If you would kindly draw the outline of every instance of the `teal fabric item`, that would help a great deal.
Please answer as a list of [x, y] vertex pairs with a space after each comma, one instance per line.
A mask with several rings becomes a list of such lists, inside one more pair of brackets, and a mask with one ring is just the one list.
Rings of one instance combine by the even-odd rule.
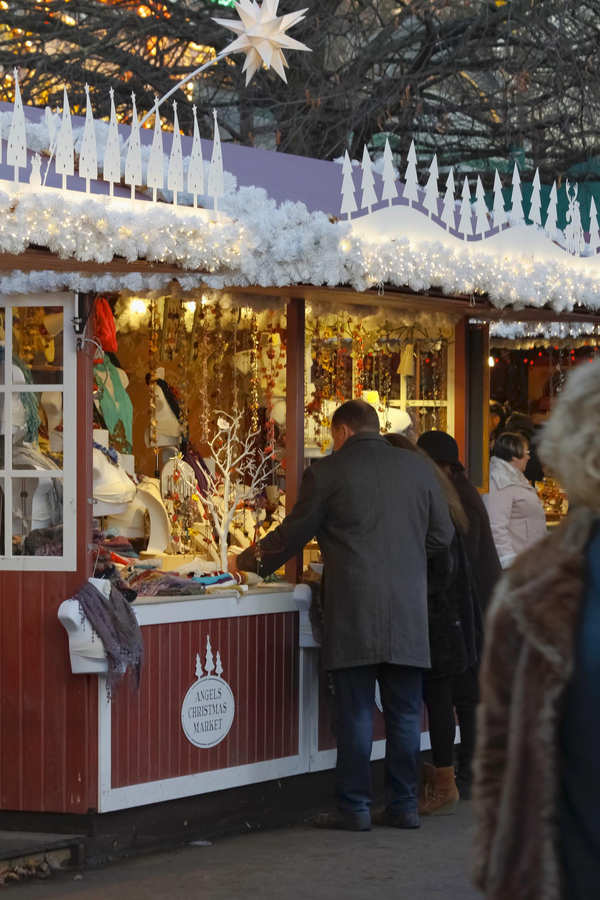
[[[132, 431], [133, 407], [130, 399], [119, 377], [118, 370], [105, 356], [103, 361], [94, 367], [96, 378], [100, 393], [99, 401], [101, 412], [108, 430], [113, 435], [119, 421], [123, 424], [125, 436], [131, 452], [132, 445]], [[112, 387], [112, 393], [103, 385], [110, 380]]]
[[[37, 444], [39, 436], [39, 427], [40, 423], [39, 408], [39, 394], [32, 392], [18, 394], [25, 411], [26, 421], [26, 429], [25, 442]], [[13, 363], [22, 373], [27, 384], [32, 384], [33, 381], [30, 368], [17, 356], [13, 354]], [[5, 354], [5, 350], [4, 346], [0, 346], [0, 363], [4, 362]]]

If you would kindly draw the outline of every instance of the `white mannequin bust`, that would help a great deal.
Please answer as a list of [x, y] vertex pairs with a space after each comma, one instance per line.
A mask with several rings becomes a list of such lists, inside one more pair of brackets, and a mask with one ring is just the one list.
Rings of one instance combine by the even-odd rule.
[[121, 467], [112, 463], [100, 449], [93, 447], [93, 495], [94, 501], [93, 512], [94, 516], [101, 516], [125, 512], [126, 505], [132, 501], [136, 492], [136, 487]]

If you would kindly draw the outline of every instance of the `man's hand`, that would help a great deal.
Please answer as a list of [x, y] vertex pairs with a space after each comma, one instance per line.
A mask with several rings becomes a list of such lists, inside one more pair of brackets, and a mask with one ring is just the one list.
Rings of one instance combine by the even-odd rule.
[[228, 560], [227, 565], [229, 574], [234, 575], [238, 573], [237, 559], [237, 555], [232, 554], [228, 555]]

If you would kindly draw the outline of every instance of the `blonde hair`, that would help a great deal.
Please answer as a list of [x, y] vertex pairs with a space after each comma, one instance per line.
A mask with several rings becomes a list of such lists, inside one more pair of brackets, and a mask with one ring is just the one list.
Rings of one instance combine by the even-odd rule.
[[567, 493], [571, 504], [600, 510], [600, 360], [589, 363], [580, 364], [569, 376], [564, 389], [560, 394], [550, 417], [544, 426], [538, 448], [538, 455], [547, 468], [556, 476]]

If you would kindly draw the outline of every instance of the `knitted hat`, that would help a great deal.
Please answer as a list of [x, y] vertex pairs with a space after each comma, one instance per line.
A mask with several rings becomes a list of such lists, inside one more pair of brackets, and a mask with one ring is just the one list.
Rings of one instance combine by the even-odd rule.
[[450, 435], [443, 431], [432, 430], [422, 434], [417, 441], [418, 446], [430, 456], [434, 462], [441, 464], [445, 463], [450, 464], [455, 464], [459, 463], [459, 453], [458, 446], [454, 438]]

